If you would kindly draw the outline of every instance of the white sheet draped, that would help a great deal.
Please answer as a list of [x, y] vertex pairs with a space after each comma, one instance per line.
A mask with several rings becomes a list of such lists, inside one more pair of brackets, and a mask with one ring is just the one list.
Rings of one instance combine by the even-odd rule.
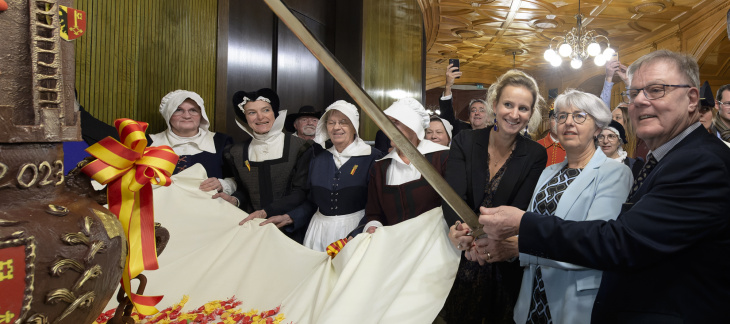
[[[440, 310], [452, 285], [460, 261], [459, 252], [449, 244], [448, 231], [440, 207], [400, 224], [379, 228], [373, 235], [365, 233], [357, 236], [332, 260], [325, 252], [313, 251], [289, 239], [273, 225], [259, 226], [260, 220], [251, 221], [242, 226], [236, 224], [247, 215], [232, 205], [198, 189], [199, 183], [207, 177], [203, 168], [196, 165], [174, 176], [172, 186], [154, 189], [155, 219], [170, 231], [171, 237], [166, 249], [159, 257], [160, 270], [143, 272], [149, 279], [145, 295], [165, 295], [157, 309], [163, 309], [180, 301], [183, 295], [191, 296], [185, 310], [198, 307], [210, 301], [225, 299], [234, 295], [244, 303], [240, 308], [245, 311], [252, 309], [270, 309], [280, 305], [287, 320], [298, 324], [317, 323], [431, 323]], [[107, 308], [117, 307], [113, 300]]]

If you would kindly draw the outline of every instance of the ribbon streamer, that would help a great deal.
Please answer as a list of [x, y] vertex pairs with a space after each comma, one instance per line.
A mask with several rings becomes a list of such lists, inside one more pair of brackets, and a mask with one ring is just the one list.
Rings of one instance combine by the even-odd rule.
[[154, 307], [164, 296], [147, 296], [135, 294], [131, 291], [130, 280], [136, 278], [143, 270], [154, 270], [159, 268], [157, 259], [154, 229], [154, 213], [152, 195], [152, 185], [168, 186], [172, 183], [170, 178], [179, 158], [169, 146], [147, 147], [147, 140], [145, 134], [148, 124], [124, 118], [116, 120], [114, 124], [120, 136], [122, 143], [109, 136], [85, 150], [97, 159], [85, 166], [82, 171], [98, 182], [107, 185], [107, 200], [110, 211], [117, 216], [123, 227], [128, 239], [128, 254], [121, 282], [124, 289], [139, 313], [151, 316], [159, 311]]

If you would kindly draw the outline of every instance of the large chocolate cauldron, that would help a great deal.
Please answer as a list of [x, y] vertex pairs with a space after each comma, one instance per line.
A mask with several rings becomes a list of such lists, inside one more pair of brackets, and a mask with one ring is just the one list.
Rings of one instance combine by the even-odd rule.
[[0, 323], [60, 323], [79, 324], [92, 323], [112, 296], [119, 284], [126, 254], [126, 241], [120, 224], [110, 212], [88, 197], [85, 185], [72, 190], [67, 187], [68, 179], [64, 174], [68, 167], [63, 164], [62, 142], [81, 140], [79, 115], [74, 108], [74, 61], [73, 44], [59, 38], [59, 5], [72, 6], [72, 0], [7, 0], [8, 10], [0, 12], [0, 125]]

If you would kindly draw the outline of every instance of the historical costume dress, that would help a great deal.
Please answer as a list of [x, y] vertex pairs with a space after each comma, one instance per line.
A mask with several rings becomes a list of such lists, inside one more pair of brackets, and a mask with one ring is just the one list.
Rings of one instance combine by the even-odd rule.
[[[233, 143], [232, 138], [226, 134], [212, 132], [208, 130], [210, 123], [206, 114], [203, 100], [197, 93], [183, 90], [177, 90], [167, 94], [162, 100], [159, 110], [168, 126], [165, 131], [149, 135], [153, 142], [148, 145], [153, 146], [167, 145], [171, 147], [175, 153], [180, 156], [173, 175], [197, 163], [201, 164], [206, 170], [208, 177], [218, 178], [225, 193], [232, 194], [236, 189], [236, 183], [230, 168], [226, 166], [223, 156], [224, 149]], [[201, 109], [201, 118], [198, 133], [190, 137], [179, 136], [172, 131], [170, 124], [170, 119], [178, 107], [187, 99], [192, 99]]]
[[355, 133], [355, 140], [339, 153], [334, 146], [324, 150], [325, 143], [329, 138], [326, 124], [332, 110], [341, 111], [350, 121], [355, 131], [359, 128], [359, 115], [356, 107], [344, 101], [337, 101], [327, 108], [324, 115], [318, 123], [315, 139], [315, 156], [312, 160], [309, 169], [309, 178], [307, 184], [309, 190], [308, 201], [295, 211], [288, 213], [292, 217], [314, 213], [311, 220], [304, 239], [304, 245], [318, 251], [324, 251], [329, 244], [345, 237], [359, 224], [365, 213], [365, 209], [369, 176], [369, 171], [377, 158], [382, 157], [383, 153], [367, 144]]
[[[291, 135], [282, 131], [286, 116], [286, 111], [278, 112], [278, 96], [275, 101], [271, 98], [273, 108], [278, 114], [269, 132], [262, 134], [255, 133], [247, 123], [237, 123], [251, 138], [241, 143], [237, 143], [230, 147], [224, 154], [225, 159], [233, 166], [238, 188], [232, 195], [239, 201], [238, 207], [249, 213], [263, 209], [268, 217], [286, 214], [303, 203], [306, 198], [306, 192], [304, 188], [308, 175], [308, 167], [311, 159], [310, 142]], [[292, 218], [293, 223], [282, 228], [284, 232], [298, 242], [302, 242], [304, 233], [309, 221], [308, 216], [301, 218]], [[237, 116], [242, 120], [246, 121], [242, 108], [238, 107], [246, 94], [256, 99], [259, 95], [240, 92], [233, 97]], [[276, 95], [273, 91], [266, 89], [272, 93], [264, 93], [268, 98]]]
[[[406, 164], [398, 154], [398, 149], [394, 148], [391, 152], [382, 159], [377, 161], [370, 171], [370, 182], [368, 186], [368, 196], [363, 229], [367, 230], [371, 225], [376, 227], [396, 224], [405, 220], [412, 218], [441, 205], [441, 197], [425, 179], [412, 163]], [[445, 172], [449, 148], [423, 139], [425, 135], [425, 129], [429, 124], [429, 118], [423, 107], [415, 99], [407, 98], [398, 101], [383, 112], [388, 116], [394, 118], [415, 132], [420, 140], [417, 148], [442, 176]]]

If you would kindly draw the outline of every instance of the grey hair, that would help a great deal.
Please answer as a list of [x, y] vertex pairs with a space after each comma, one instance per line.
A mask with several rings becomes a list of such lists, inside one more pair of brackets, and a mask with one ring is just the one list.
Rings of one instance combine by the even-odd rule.
[[602, 129], [608, 126], [612, 118], [611, 111], [600, 98], [592, 94], [573, 89], [568, 89], [555, 99], [555, 110], [557, 115], [560, 110], [571, 107], [579, 109], [587, 113], [593, 118], [598, 129]]
[[521, 71], [512, 69], [508, 71], [499, 77], [496, 82], [491, 85], [488, 90], [486, 108], [487, 114], [491, 119], [496, 117], [493, 106], [500, 98], [503, 88], [509, 85], [523, 87], [530, 91], [533, 97], [533, 101], [531, 107], [531, 116], [528, 125], [528, 132], [534, 132], [542, 122], [541, 109], [545, 103], [545, 101], [539, 92], [539, 88], [537, 83], [533, 77]]
[[479, 102], [485, 105], [486, 106], [488, 106], [487, 102], [483, 99], [473, 99], [469, 102], [469, 104], [468, 106], [471, 111], [471, 107], [474, 103]]
[[657, 50], [641, 57], [630, 65], [627, 71], [627, 75], [630, 85], [634, 74], [645, 64], [650, 64], [659, 61], [664, 61], [674, 63], [674, 65], [679, 72], [692, 87], [700, 88], [699, 69], [696, 59], [691, 56], [681, 53], [674, 52], [667, 50]]

